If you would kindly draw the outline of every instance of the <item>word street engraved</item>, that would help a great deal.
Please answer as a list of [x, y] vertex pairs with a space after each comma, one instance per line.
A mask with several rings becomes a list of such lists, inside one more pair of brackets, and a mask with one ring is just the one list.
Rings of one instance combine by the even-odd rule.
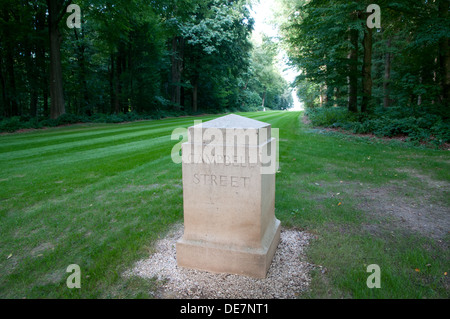
[[195, 173], [193, 176], [193, 183], [195, 184], [208, 185], [226, 187], [247, 187], [250, 182], [250, 177], [234, 176], [221, 175], [207, 174], [201, 174]]

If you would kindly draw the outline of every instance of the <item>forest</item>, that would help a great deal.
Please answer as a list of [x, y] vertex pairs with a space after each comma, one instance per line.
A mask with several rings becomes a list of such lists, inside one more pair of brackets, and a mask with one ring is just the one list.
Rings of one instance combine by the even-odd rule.
[[[279, 19], [282, 39], [292, 65], [301, 70], [296, 82], [298, 95], [304, 102], [307, 109], [306, 113], [313, 124], [351, 130], [355, 133], [374, 133], [380, 136], [405, 136], [418, 142], [426, 141], [439, 145], [450, 141], [449, 115], [450, 63], [449, 43], [450, 25], [448, 0], [399, 0], [359, 1], [337, 0], [332, 1], [316, 0], [283, 0]], [[371, 4], [377, 4], [380, 12], [379, 26], [371, 27], [373, 10], [367, 10]]]
[[[280, 30], [277, 37], [262, 36], [258, 41], [253, 35], [254, 21], [251, 12], [252, 5], [265, 2], [256, 0], [78, 0], [0, 1], [0, 132], [82, 122], [118, 122], [194, 114], [287, 109], [293, 106], [292, 90], [295, 89], [306, 110], [305, 114], [312, 125], [364, 134], [405, 139], [417, 143], [446, 148], [450, 141], [449, 102], [450, 70], [448, 0], [381, 0], [374, 4], [370, 1], [276, 0], [276, 15], [272, 22]], [[281, 74], [276, 61], [281, 51], [287, 55], [289, 65], [299, 72], [294, 83], [288, 83]], [[74, 25], [73, 4], [80, 10], [79, 26]], [[373, 19], [374, 5], [378, 8], [379, 18]]]
[[202, 113], [217, 113], [227, 111], [253, 111], [267, 109], [288, 109], [292, 104], [291, 89], [273, 63], [278, 51], [276, 43], [268, 37], [259, 42], [252, 39], [253, 19], [250, 14], [251, 2], [246, 0], [159, 0], [155, 1], [135, 0], [77, 0], [76, 4], [80, 10], [80, 27], [76, 26], [71, 5], [76, 2], [55, 0], [17, 1], [0, 0], [0, 121], [0, 131], [13, 131], [19, 128], [31, 128], [87, 121], [102, 122], [118, 122], [129, 120]]

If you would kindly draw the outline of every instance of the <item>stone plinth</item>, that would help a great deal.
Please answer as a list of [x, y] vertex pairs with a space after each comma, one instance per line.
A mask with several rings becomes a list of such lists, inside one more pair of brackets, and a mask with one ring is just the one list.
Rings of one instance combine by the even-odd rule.
[[[239, 274], [262, 278], [266, 276], [280, 238], [280, 221], [276, 219], [274, 214], [275, 192], [275, 169], [267, 169], [267, 153], [273, 154], [276, 150], [276, 141], [271, 136], [271, 128], [269, 124], [235, 115], [230, 115], [190, 127], [187, 142], [182, 145], [182, 159], [184, 218], [184, 236], [177, 244], [177, 264], [182, 267], [205, 270], [213, 272]], [[273, 161], [269, 165], [276, 165]]]

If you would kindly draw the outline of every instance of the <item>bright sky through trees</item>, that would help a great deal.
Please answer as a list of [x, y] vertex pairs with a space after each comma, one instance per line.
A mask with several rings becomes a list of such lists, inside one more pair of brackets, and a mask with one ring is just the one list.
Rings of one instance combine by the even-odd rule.
[[[279, 37], [279, 32], [277, 27], [274, 22], [274, 14], [277, 4], [276, 0], [260, 0], [259, 2], [254, 4], [252, 10], [252, 15], [255, 20], [254, 31], [254, 37], [259, 38], [264, 34], [270, 37], [275, 38]], [[277, 66], [284, 78], [290, 83], [292, 83], [297, 75], [298, 72], [287, 66], [287, 57], [284, 51], [281, 51], [278, 57], [278, 62]], [[293, 92], [294, 107], [289, 109], [294, 111], [303, 110], [303, 106], [301, 102], [298, 98], [295, 89]]]

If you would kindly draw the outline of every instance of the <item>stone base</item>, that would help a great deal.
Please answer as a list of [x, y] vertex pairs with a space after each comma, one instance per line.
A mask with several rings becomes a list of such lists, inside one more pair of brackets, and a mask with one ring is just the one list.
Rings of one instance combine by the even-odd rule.
[[249, 248], [244, 248], [236, 249], [218, 245], [202, 242], [189, 241], [182, 239], [178, 241], [176, 245], [177, 259], [178, 266], [188, 268], [202, 270], [219, 273], [226, 273], [242, 275], [259, 278], [265, 278], [271, 263], [280, 239], [280, 232], [281, 228], [279, 220], [275, 220], [274, 227], [267, 231], [266, 235], [263, 241], [263, 247], [259, 249]]

